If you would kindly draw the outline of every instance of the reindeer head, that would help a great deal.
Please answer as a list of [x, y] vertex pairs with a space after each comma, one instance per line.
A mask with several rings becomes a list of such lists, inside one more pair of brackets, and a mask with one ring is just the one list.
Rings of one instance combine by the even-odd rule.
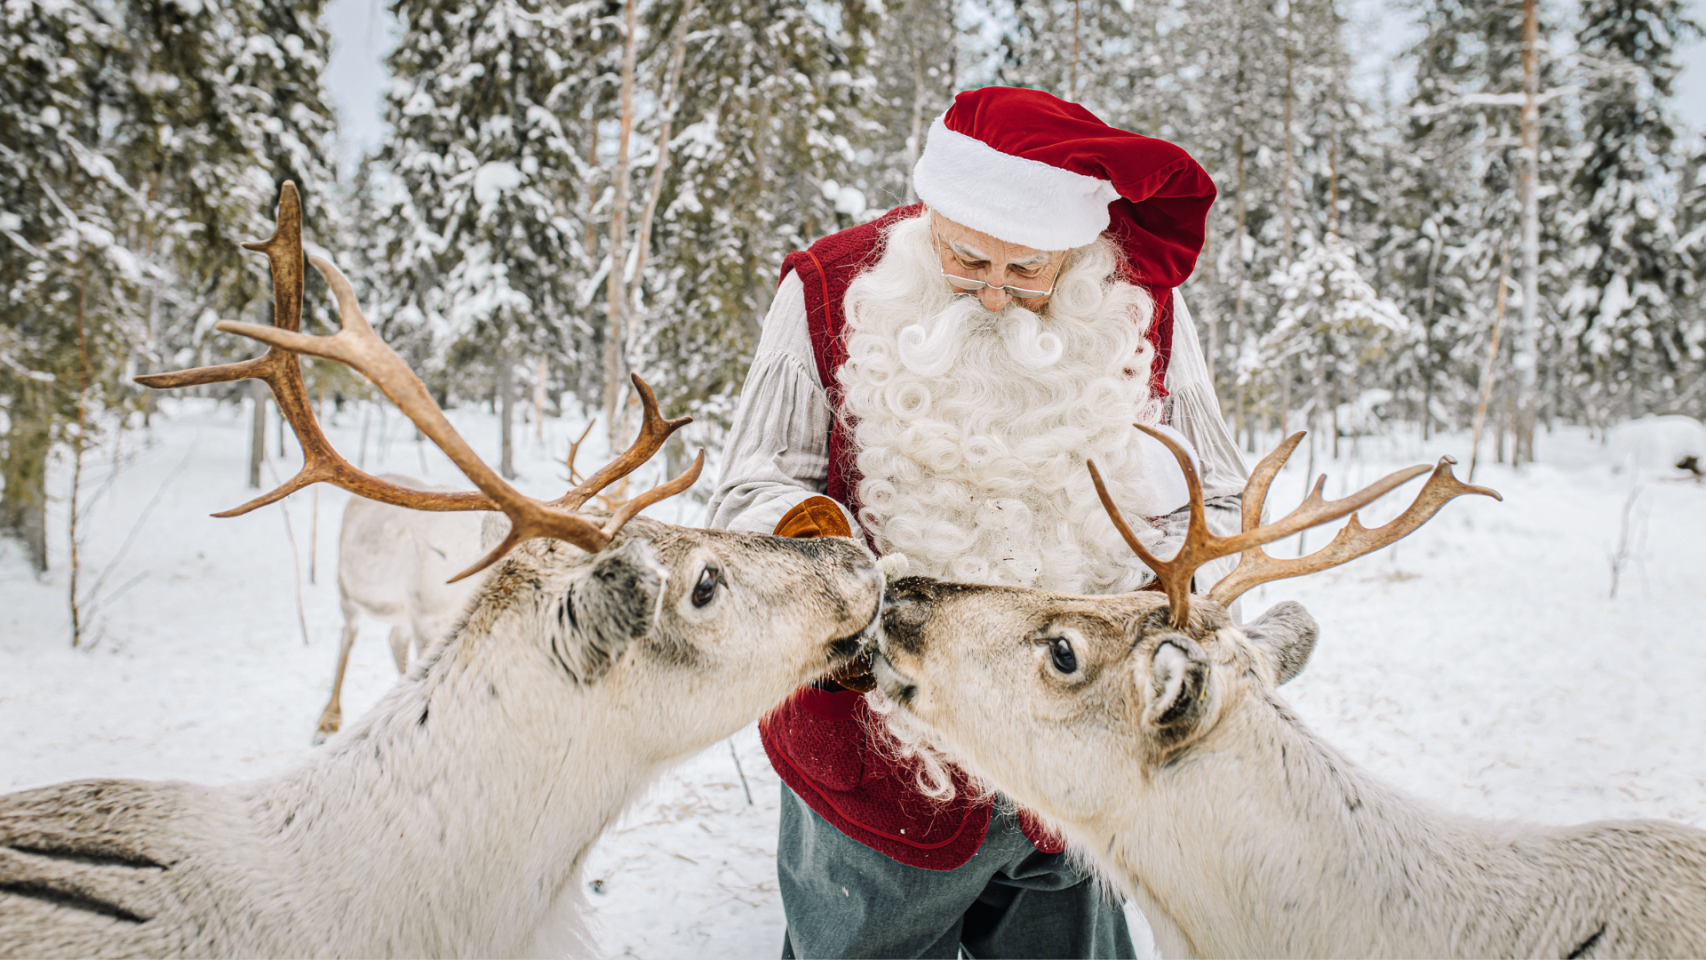
[[[219, 321], [216, 329], [249, 337], [272, 346], [262, 358], [226, 365], [136, 378], [146, 387], [167, 388], [256, 378], [268, 384], [304, 450], [303, 470], [280, 487], [220, 516], [239, 516], [321, 480], [377, 501], [416, 510], [500, 512], [504, 520], [488, 526], [490, 551], [454, 581], [499, 564], [471, 602], [461, 633], [478, 638], [476, 655], [524, 669], [545, 664], [571, 686], [617, 688], [634, 683], [661, 684], [695, 696], [630, 698], [651, 714], [626, 718], [636, 735], [681, 748], [683, 729], [726, 736], [804, 682], [846, 663], [876, 619], [883, 577], [864, 547], [851, 539], [798, 540], [686, 528], [635, 518], [643, 508], [690, 487], [703, 469], [703, 450], [685, 473], [606, 511], [581, 508], [651, 458], [689, 418], [663, 419], [652, 391], [637, 375], [631, 378], [644, 407], [640, 435], [624, 453], [554, 501], [525, 497], [476, 456], [407, 364], [370, 328], [344, 275], [326, 260], [303, 257], [300, 204], [293, 183], [282, 188], [275, 235], [264, 243], [245, 245], [270, 259], [275, 301], [275, 326]], [[297, 356], [301, 353], [343, 362], [375, 384], [480, 490], [462, 493], [408, 489], [358, 470], [332, 448], [309, 407]], [[330, 337], [299, 333], [305, 262], [322, 272], [337, 300], [342, 329]]]
[[[1139, 786], [1130, 780], [1133, 769], [1153, 774], [1213, 734], [1243, 700], [1262, 696], [1301, 671], [1315, 640], [1316, 625], [1299, 604], [1283, 603], [1243, 628], [1233, 624], [1226, 608], [1255, 584], [1334, 566], [1395, 541], [1417, 528], [1450, 499], [1466, 493], [1498, 494], [1458, 483], [1444, 457], [1414, 503], [1401, 517], [1371, 531], [1353, 518], [1331, 543], [1305, 558], [1275, 561], [1261, 546], [1358, 509], [1429, 468], [1403, 470], [1337, 502], [1322, 499], [1324, 476], [1301, 506], [1277, 522], [1260, 525], [1266, 491], [1303, 434], [1294, 435], [1258, 465], [1244, 493], [1241, 534], [1219, 538], [1206, 529], [1199, 481], [1188, 456], [1168, 436], [1146, 430], [1171, 449], [1184, 470], [1191, 497], [1191, 523], [1185, 544], [1170, 562], [1151, 556], [1115, 509], [1091, 463], [1090, 470], [1111, 519], [1146, 564], [1156, 571], [1165, 592], [1092, 597], [908, 578], [891, 586], [873, 672], [885, 696], [928, 728], [943, 752], [1018, 799], [1065, 822], [1085, 822], [1098, 806], [1123, 799]], [[1190, 595], [1191, 578], [1202, 562], [1241, 552], [1239, 567], [1204, 596]]]

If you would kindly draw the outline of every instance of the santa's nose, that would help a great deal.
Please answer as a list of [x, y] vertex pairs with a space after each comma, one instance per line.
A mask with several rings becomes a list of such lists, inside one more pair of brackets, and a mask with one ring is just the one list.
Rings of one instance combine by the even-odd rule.
[[998, 312], [1010, 303], [1013, 298], [1002, 288], [991, 285], [985, 287], [978, 292], [979, 299], [986, 309], [992, 312]]

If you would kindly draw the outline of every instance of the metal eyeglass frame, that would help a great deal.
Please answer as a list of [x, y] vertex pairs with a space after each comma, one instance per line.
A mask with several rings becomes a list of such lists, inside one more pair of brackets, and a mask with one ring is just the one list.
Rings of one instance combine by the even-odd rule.
[[[1066, 260], [1064, 256], [1056, 266], [1050, 286], [1047, 290], [1040, 291], [1008, 285], [999, 285], [998, 287], [1016, 300], [1031, 300], [1051, 296], [1058, 282], [1059, 274]], [[958, 291], [968, 293], [977, 293], [986, 287], [997, 286], [988, 282], [949, 274], [945, 268], [940, 268], [941, 275]], [[931, 226], [933, 240], [937, 246], [940, 259], [943, 247], [933, 222]]]

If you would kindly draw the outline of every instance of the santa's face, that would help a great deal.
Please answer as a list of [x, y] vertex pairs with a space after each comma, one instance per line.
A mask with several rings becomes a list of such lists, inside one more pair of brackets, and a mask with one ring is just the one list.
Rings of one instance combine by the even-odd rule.
[[1152, 349], [1144, 335], [1153, 307], [1145, 290], [1117, 279], [1114, 250], [1102, 242], [1071, 252], [1052, 284], [1054, 293], [1040, 312], [1008, 297], [1000, 310], [955, 289], [942, 277], [942, 261], [928, 216], [903, 221], [892, 229], [881, 260], [851, 284], [846, 297], [848, 361], [840, 370], [844, 414], [854, 419], [862, 521], [884, 551], [906, 553], [916, 573], [961, 581], [1021, 585], [1093, 594], [1136, 589], [1145, 573], [1103, 513], [1083, 462], [1093, 457], [1127, 515], [1155, 514], [1154, 465], [1147, 465], [1132, 422], [1156, 423], [1161, 409], [1147, 388]]
[[1007, 242], [932, 212], [928, 212], [944, 277], [951, 286], [975, 294], [987, 311], [998, 312], [1016, 300], [1026, 309], [1039, 312], [1045, 310], [1054, 285], [1070, 251], [1048, 251]]

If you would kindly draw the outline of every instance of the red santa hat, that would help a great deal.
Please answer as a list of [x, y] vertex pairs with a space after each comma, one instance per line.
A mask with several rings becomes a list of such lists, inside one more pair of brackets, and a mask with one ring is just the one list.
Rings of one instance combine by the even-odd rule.
[[1041, 91], [1007, 87], [989, 87], [958, 93], [952, 106], [933, 123], [913, 176], [918, 198], [949, 219], [1008, 242], [1050, 251], [1083, 246], [1108, 231], [1125, 252], [1137, 280], [1156, 287], [1175, 287], [1190, 275], [1204, 243], [1206, 216], [1216, 194], [1212, 179], [1195, 160], [1175, 144], [1110, 127], [1084, 108]]

